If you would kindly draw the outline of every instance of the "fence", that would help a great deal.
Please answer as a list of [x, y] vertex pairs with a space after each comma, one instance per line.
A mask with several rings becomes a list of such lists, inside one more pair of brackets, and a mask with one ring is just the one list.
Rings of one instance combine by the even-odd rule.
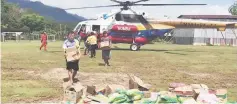
[[[30, 40], [28, 41], [35, 40], [40, 40], [41, 38], [40, 39], [40, 34], [35, 33], [31, 34], [27, 33], [23, 33], [19, 35], [15, 35], [17, 34], [13, 32], [9, 33], [5, 34], [7, 33], [2, 33], [1, 36], [1, 42], [7, 42], [9, 40], [18, 42], [22, 40]], [[65, 35], [55, 34], [47, 34], [48, 36], [48, 40], [50, 41], [63, 40], [65, 39], [64, 36]]]

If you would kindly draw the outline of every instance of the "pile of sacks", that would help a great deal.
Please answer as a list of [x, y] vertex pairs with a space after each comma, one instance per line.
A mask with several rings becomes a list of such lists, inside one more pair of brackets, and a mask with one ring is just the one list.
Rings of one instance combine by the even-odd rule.
[[161, 91], [157, 92], [153, 91], [150, 91], [151, 87], [151, 85], [150, 84], [146, 84], [139, 78], [135, 76], [131, 76], [129, 80], [129, 88], [125, 88], [125, 87], [121, 85], [109, 84], [111, 85], [91, 86], [83, 86], [82, 84], [78, 83], [73, 86], [65, 86], [64, 84], [64, 104], [77, 104], [75, 103], [84, 104], [94, 104], [98, 103], [109, 104], [107, 103], [115, 104], [126, 103], [126, 104], [130, 103], [137, 104], [159, 104], [163, 103], [188, 104], [201, 104], [205, 103], [212, 104], [228, 104], [227, 101], [227, 90], [225, 89], [216, 89], [218, 90], [209, 89], [206, 85], [202, 84], [193, 84], [189, 85], [182, 83], [171, 83], [169, 86], [169, 91]]
[[215, 89], [209, 89], [207, 85], [203, 84], [192, 84], [188, 85], [183, 83], [171, 83], [169, 86], [169, 92], [175, 94], [174, 98], [177, 98], [177, 102], [184, 104], [191, 104], [189, 103], [196, 104], [204, 103], [213, 104], [222, 104], [227, 103], [227, 90], [225, 89], [219, 89], [213, 90]]

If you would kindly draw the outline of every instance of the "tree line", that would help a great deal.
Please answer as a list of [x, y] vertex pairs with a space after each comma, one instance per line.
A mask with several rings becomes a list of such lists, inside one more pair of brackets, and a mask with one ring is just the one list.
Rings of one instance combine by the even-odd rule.
[[62, 23], [56, 22], [56, 21], [46, 17], [42, 16], [35, 12], [30, 9], [25, 9], [21, 8], [16, 4], [11, 3], [4, 1], [6, 0], [1, 0], [1, 30], [4, 31], [19, 31], [28, 32], [30, 36], [33, 32], [41, 32], [45, 31], [48, 33], [56, 35], [63, 35], [67, 32], [73, 29], [76, 24], [77, 23]]
[[237, 1], [235, 1], [235, 2], [231, 7], [230, 5], [229, 12], [233, 15], [237, 15]]

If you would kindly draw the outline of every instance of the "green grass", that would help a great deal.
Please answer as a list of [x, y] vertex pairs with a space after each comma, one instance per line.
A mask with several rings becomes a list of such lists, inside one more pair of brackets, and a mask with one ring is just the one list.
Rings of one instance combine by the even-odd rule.
[[[109, 69], [98, 65], [102, 63], [101, 56], [101, 50], [97, 51], [97, 55], [96, 59], [91, 59], [87, 57], [82, 57], [80, 64], [80, 71], [87, 72], [103, 72], [107, 73], [112, 72], [133, 73], [141, 77], [144, 81], [152, 84], [155, 88], [163, 90], [167, 89], [169, 82], [184, 82], [189, 84], [194, 83], [201, 83], [206, 84], [211, 88], [228, 88], [228, 96], [230, 101], [237, 101], [237, 61], [237, 47], [219, 46], [199, 46], [183, 45], [161, 44], [151, 44], [143, 46], [140, 51], [134, 52], [128, 50], [129, 46], [128, 44], [114, 44], [115, 48], [112, 52], [112, 58], [111, 63], [112, 65]], [[30, 42], [26, 40], [21, 42], [8, 42], [2, 43], [2, 50], [1, 54], [2, 60], [2, 102], [29, 101], [38, 101], [47, 98], [59, 98], [62, 94], [62, 86], [45, 80], [37, 76], [33, 74], [41, 73], [49, 70], [53, 68], [65, 68], [65, 62], [62, 50], [62, 42], [50, 42], [48, 45], [48, 52], [41, 51], [39, 50], [40, 42], [34, 41]], [[33, 71], [32, 75], [28, 74]], [[201, 76], [204, 74], [208, 76]]]

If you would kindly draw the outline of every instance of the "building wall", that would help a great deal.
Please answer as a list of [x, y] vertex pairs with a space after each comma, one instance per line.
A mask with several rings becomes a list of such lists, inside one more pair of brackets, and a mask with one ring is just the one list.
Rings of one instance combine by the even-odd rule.
[[[215, 45], [226, 45], [237, 46], [237, 29], [226, 29], [226, 31], [222, 32], [216, 30], [218, 29], [175, 29], [172, 35], [173, 35], [174, 44], [178, 44], [201, 45], [208, 45], [206, 44]], [[206, 19], [204, 20], [218, 21], [233, 22], [237, 22], [237, 20], [235, 19]]]
[[226, 29], [226, 31], [220, 32], [222, 31], [218, 31], [215, 29], [195, 29], [194, 32], [194, 38], [193, 45], [204, 45], [208, 44], [213, 45], [227, 45], [236, 46], [237, 44], [236, 42], [237, 38], [237, 29]]
[[174, 44], [178, 44], [195, 45], [226, 45], [237, 46], [237, 29], [226, 29], [226, 31], [221, 32], [216, 29], [175, 29], [173, 33], [174, 40]]

